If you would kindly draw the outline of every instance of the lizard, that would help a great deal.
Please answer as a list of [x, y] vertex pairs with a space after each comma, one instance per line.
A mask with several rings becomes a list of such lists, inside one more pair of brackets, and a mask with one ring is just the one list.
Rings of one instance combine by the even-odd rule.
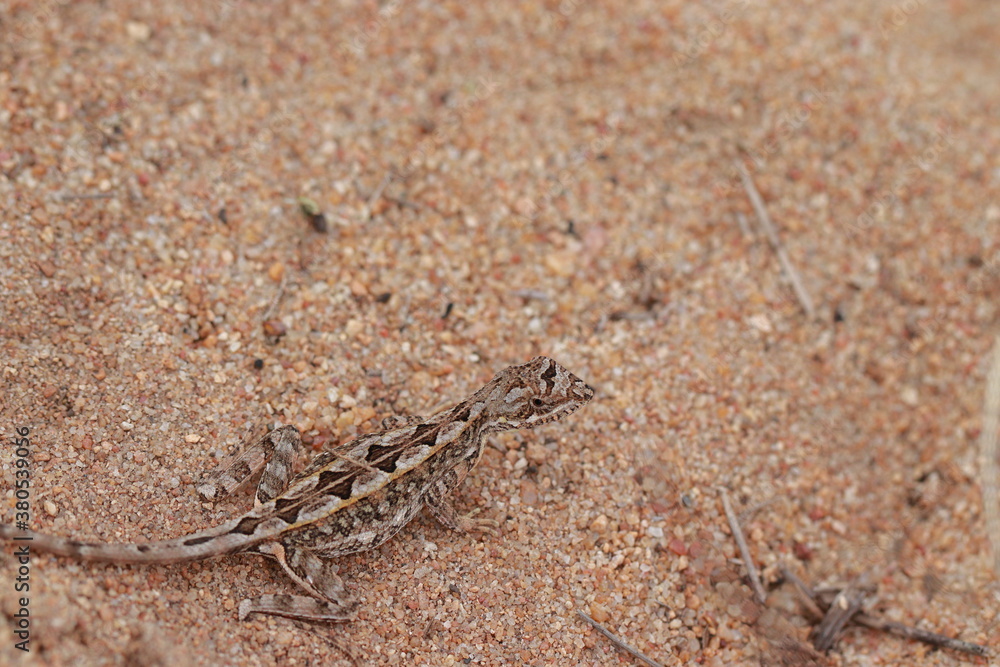
[[237, 611], [241, 622], [255, 612], [318, 622], [354, 621], [359, 605], [347, 591], [333, 559], [372, 549], [389, 540], [424, 508], [444, 527], [462, 532], [481, 527], [488, 520], [459, 515], [448, 498], [480, 460], [489, 433], [533, 427], [560, 419], [580, 408], [594, 396], [593, 389], [551, 358], [539, 356], [524, 364], [507, 367], [467, 399], [427, 417], [388, 417], [380, 429], [318, 454], [302, 471], [293, 477], [294, 462], [301, 445], [301, 432], [293, 425], [278, 426], [244, 449], [231, 463], [197, 489], [203, 500], [213, 501], [235, 491], [260, 472], [252, 510], [217, 526], [177, 538], [145, 543], [92, 543], [19, 529], [13, 524], [0, 524], [1, 540], [28, 540], [29, 549], [81, 560], [130, 564], [177, 564], [237, 554], [254, 554], [273, 559], [307, 595], [268, 594], [241, 601]]

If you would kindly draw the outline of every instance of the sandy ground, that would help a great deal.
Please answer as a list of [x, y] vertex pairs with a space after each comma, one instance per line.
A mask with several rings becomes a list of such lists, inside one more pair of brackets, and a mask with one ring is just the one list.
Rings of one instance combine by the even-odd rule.
[[[275, 566], [246, 557], [184, 566], [136, 567], [84, 564], [37, 554], [30, 564], [31, 653], [23, 655], [5, 630], [0, 645], [4, 665], [336, 665], [332, 636], [371, 665], [634, 665], [575, 614], [582, 609], [663, 665], [809, 664], [807, 616], [777, 569], [781, 562], [815, 585], [842, 585], [864, 575], [874, 589], [871, 613], [1000, 649], [1000, 589], [982, 516], [977, 461], [985, 362], [997, 326], [1000, 286], [999, 6], [986, 0], [780, 3], [776, 1], [499, 3], [490, 9], [449, 2], [42, 2], [0, 2], [0, 423], [9, 439], [20, 426], [31, 429], [33, 527], [85, 539], [143, 541], [176, 536], [225, 519], [249, 507], [249, 496], [200, 504], [194, 486], [257, 423], [295, 423], [315, 450], [372, 430], [389, 414], [424, 414], [460, 399], [506, 365], [548, 353], [592, 384], [599, 395], [565, 422], [495, 437], [456, 501], [502, 523], [499, 536], [454, 535], [423, 516], [378, 551], [343, 559], [340, 571], [364, 606], [357, 623], [313, 630], [275, 618], [236, 619], [240, 599], [293, 588]], [[989, 663], [862, 629], [848, 629], [822, 665]], [[806, 316], [759, 226], [735, 165], [747, 166], [816, 311]], [[766, 608], [754, 603], [723, 510], [719, 489], [728, 488], [770, 596]], [[18, 611], [13, 558], [0, 558], [0, 614]], [[0, 460], [3, 520], [14, 517], [14, 446]], [[323, 212], [327, 231], [318, 231], [299, 209], [305, 196]]]

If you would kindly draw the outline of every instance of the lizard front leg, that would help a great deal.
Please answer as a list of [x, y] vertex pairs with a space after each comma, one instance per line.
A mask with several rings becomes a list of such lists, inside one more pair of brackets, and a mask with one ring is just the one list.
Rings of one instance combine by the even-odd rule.
[[[462, 482], [466, 476], [475, 466], [479, 459], [478, 455], [472, 458], [464, 460], [437, 480], [429, 491], [425, 493], [423, 500], [431, 515], [440, 523], [447, 528], [461, 532], [466, 532], [475, 530], [483, 532], [495, 532], [496, 522], [488, 519], [471, 519], [473, 512], [468, 515], [459, 515], [446, 496]], [[382, 428], [387, 431], [423, 423], [426, 418], [418, 416], [391, 416], [382, 420]]]
[[239, 606], [239, 619], [243, 620], [252, 613], [262, 613], [304, 620], [332, 622], [351, 621], [356, 617], [358, 604], [347, 591], [342, 580], [337, 574], [337, 566], [330, 560], [321, 558], [306, 548], [294, 546], [287, 547], [279, 542], [269, 542], [256, 546], [254, 552], [271, 557], [278, 561], [290, 578], [309, 593], [312, 597], [293, 595], [265, 595], [242, 601]]
[[464, 479], [467, 474], [476, 465], [477, 459], [463, 461], [457, 466], [440, 477], [425, 493], [423, 498], [425, 506], [433, 517], [446, 528], [460, 532], [468, 532], [472, 531], [496, 534], [497, 522], [490, 519], [475, 519], [471, 517], [479, 510], [461, 516], [447, 497]]

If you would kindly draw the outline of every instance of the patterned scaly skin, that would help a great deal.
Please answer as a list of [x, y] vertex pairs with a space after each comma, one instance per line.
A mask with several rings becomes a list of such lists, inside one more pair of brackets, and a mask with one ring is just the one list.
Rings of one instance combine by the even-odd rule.
[[467, 400], [427, 418], [399, 417], [386, 419], [380, 432], [365, 435], [318, 456], [299, 475], [292, 477], [293, 462], [300, 447], [300, 433], [293, 425], [276, 428], [253, 444], [211, 482], [198, 487], [205, 500], [215, 500], [235, 490], [248, 478], [263, 468], [252, 511], [219, 526], [178, 538], [157, 542], [129, 544], [96, 544], [19, 530], [12, 525], [0, 523], [0, 539], [30, 538], [30, 549], [83, 560], [123, 563], [180, 563], [239, 553], [253, 553], [276, 559], [290, 577], [311, 596], [267, 595], [241, 602], [240, 619], [257, 612], [318, 621], [345, 621], [354, 619], [358, 605], [347, 593], [331, 559], [377, 547], [397, 533], [424, 507], [445, 527], [462, 531], [489, 524], [459, 516], [447, 498], [479, 461], [489, 432], [532, 427], [562, 418], [586, 404], [595, 394], [588, 385], [550, 358], [538, 356], [524, 365], [507, 367]]

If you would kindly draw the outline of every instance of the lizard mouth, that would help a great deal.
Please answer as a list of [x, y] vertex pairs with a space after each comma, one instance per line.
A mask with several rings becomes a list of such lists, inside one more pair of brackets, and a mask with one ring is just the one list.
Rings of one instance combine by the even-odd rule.
[[588, 403], [594, 397], [595, 393], [594, 389], [580, 380], [577, 385], [573, 387], [571, 394], [574, 400], [565, 403], [546, 415], [540, 416], [534, 419], [529, 419], [524, 425], [525, 428], [531, 428], [558, 420], [575, 412]]

